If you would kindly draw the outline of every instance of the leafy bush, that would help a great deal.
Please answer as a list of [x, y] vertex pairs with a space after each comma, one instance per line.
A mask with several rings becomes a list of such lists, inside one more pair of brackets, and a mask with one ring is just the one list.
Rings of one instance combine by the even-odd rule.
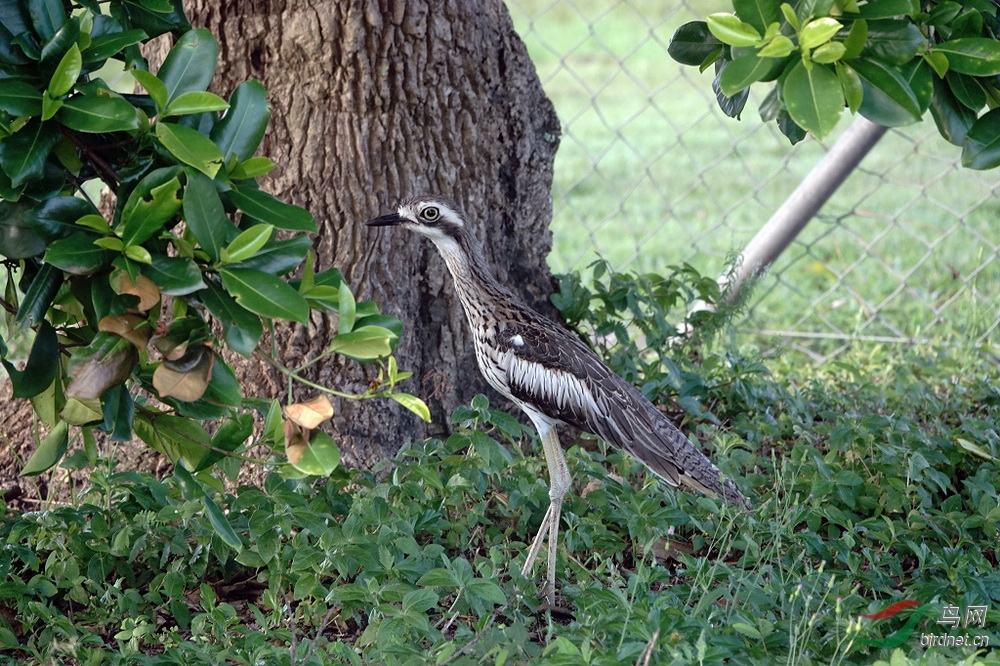
[[977, 0], [917, 3], [910, 0], [888, 0], [867, 3], [833, 1], [783, 3], [778, 0], [733, 1], [734, 14], [717, 13], [678, 28], [668, 49], [673, 58], [684, 64], [706, 68], [715, 64], [715, 87], [722, 109], [733, 118], [741, 115], [753, 82], [775, 82], [760, 106], [762, 120], [773, 120], [793, 144], [810, 132], [823, 139], [831, 133], [845, 107], [878, 124], [893, 127], [919, 122], [929, 109], [943, 138], [962, 148], [963, 165], [976, 169], [989, 169], [1000, 165], [1000, 151], [994, 138], [1000, 133], [1000, 111], [995, 108], [1000, 95], [997, 78], [1000, 73], [1000, 21], [996, 4]]
[[[317, 272], [309, 235], [318, 229], [310, 213], [262, 191], [257, 180], [275, 166], [269, 158], [255, 155], [271, 115], [264, 88], [254, 80], [241, 83], [226, 100], [206, 90], [214, 75], [219, 46], [207, 30], [191, 30], [178, 0], [80, 2], [78, 7], [59, 0], [6, 3], [0, 15], [0, 250], [6, 261], [7, 340], [29, 350], [23, 370], [13, 364], [5, 341], [0, 338], [0, 357], [12, 381], [14, 397], [31, 399], [38, 419], [50, 428], [22, 473], [35, 475], [60, 461], [72, 436], [80, 434], [93, 463], [94, 432], [122, 441], [137, 437], [194, 473], [207, 469], [250, 437], [253, 411], [268, 415], [265, 438], [273, 445], [282, 441], [279, 404], [248, 400], [221, 351], [225, 348], [250, 358], [275, 321], [305, 323], [313, 311], [338, 314], [338, 333], [323, 352], [295, 369], [269, 358], [292, 381], [302, 381], [301, 370], [334, 352], [365, 362], [390, 357], [401, 330], [400, 321], [381, 315], [373, 302], [357, 303], [336, 267]], [[335, 445], [325, 435], [298, 432], [293, 460], [310, 473], [336, 465]], [[390, 360], [379, 377], [385, 381], [357, 398], [388, 395], [426, 417], [426, 408], [414, 397], [394, 392], [395, 382], [405, 377]], [[138, 46], [168, 31], [177, 40], [158, 71], [152, 73]], [[145, 90], [140, 95], [119, 91], [102, 78], [123, 71]], [[107, 188], [109, 202], [103, 207], [93, 200], [96, 185]], [[302, 451], [311, 436], [320, 438], [317, 454]]]

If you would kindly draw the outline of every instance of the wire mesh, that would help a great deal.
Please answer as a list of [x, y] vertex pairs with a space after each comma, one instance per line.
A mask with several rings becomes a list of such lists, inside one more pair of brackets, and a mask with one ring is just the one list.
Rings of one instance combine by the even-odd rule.
[[[667, 53], [670, 37], [679, 25], [728, 8], [728, 3], [643, 0], [508, 0], [509, 9], [561, 119], [563, 136], [555, 167], [552, 270], [581, 269], [600, 256], [617, 269], [663, 272], [668, 266], [687, 261], [706, 274], [720, 274], [838, 136], [823, 143], [811, 137], [792, 147], [772, 123], [761, 123], [753, 94], [740, 122], [724, 116], [717, 106], [709, 74], [676, 64]], [[1000, 178], [997, 171], [977, 172], [960, 167], [960, 149], [942, 140], [928, 115], [920, 124], [890, 131], [756, 287], [741, 331], [763, 339], [766, 346], [798, 349], [819, 360], [830, 359], [851, 344], [862, 342], [902, 343], [960, 338], [980, 344], [994, 343], [1000, 324], [996, 295], [1000, 292]]]

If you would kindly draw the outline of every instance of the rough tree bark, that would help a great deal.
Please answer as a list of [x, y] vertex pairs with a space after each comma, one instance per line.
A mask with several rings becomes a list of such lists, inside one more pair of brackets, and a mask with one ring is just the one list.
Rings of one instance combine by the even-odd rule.
[[[360, 298], [370, 298], [404, 322], [405, 332], [397, 353], [400, 367], [416, 372], [405, 388], [429, 401], [434, 421], [428, 429], [392, 401], [339, 402], [333, 428], [348, 465], [369, 466], [410, 439], [443, 432], [452, 410], [486, 388], [475, 368], [471, 340], [444, 266], [431, 245], [410, 234], [389, 234], [364, 227], [362, 221], [391, 210], [401, 198], [422, 193], [446, 194], [464, 205], [501, 280], [514, 286], [530, 304], [545, 310], [552, 283], [544, 262], [551, 245], [549, 192], [559, 124], [502, 0], [192, 0], [184, 4], [193, 25], [208, 27], [220, 41], [220, 63], [213, 88], [226, 96], [239, 81], [256, 78], [268, 89], [273, 110], [271, 127], [262, 148], [280, 167], [263, 185], [271, 191], [312, 211], [320, 225], [317, 269], [339, 266]], [[315, 316], [310, 326], [295, 328], [279, 346], [286, 358], [305, 357], [322, 349], [335, 331], [335, 321]], [[318, 368], [317, 381], [344, 390], [362, 390], [375, 373], [348, 361]], [[248, 393], [279, 395], [284, 385], [268, 368], [253, 364], [241, 370]], [[310, 397], [304, 389], [296, 398]]]
[[[241, 80], [258, 79], [269, 89], [273, 119], [262, 150], [280, 165], [264, 185], [271, 191], [312, 211], [320, 224], [317, 269], [339, 266], [360, 298], [372, 298], [405, 323], [404, 335], [397, 352], [400, 368], [416, 372], [403, 389], [421, 395], [430, 404], [434, 422], [428, 427], [391, 401], [339, 402], [332, 428], [348, 465], [369, 466], [412, 438], [444, 433], [451, 410], [487, 389], [475, 368], [471, 341], [442, 262], [430, 244], [410, 234], [378, 232], [364, 227], [362, 221], [388, 211], [403, 197], [423, 193], [445, 194], [463, 203], [498, 275], [534, 306], [546, 311], [551, 283], [544, 261], [551, 245], [549, 193], [559, 122], [501, 0], [184, 0], [192, 24], [210, 29], [220, 41], [220, 61], [213, 89], [226, 97]], [[0, 459], [0, 486], [18, 488], [17, 472], [34, 447], [29, 402], [19, 400], [0, 403], [4, 440], [12, 445]], [[289, 362], [321, 350], [335, 331], [335, 321], [316, 316], [310, 326], [284, 331], [280, 349]], [[351, 362], [320, 367], [313, 378], [334, 388], [360, 392], [374, 376], [374, 370]], [[247, 395], [281, 396], [285, 384], [264, 365], [246, 364], [241, 369]], [[295, 399], [312, 397], [299, 388]]]

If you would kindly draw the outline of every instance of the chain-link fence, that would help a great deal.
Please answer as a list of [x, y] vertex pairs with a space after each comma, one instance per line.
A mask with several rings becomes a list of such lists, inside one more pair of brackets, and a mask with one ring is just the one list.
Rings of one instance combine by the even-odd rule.
[[[506, 0], [563, 124], [553, 192], [555, 249], [550, 260], [553, 270], [581, 269], [599, 255], [616, 268], [661, 271], [670, 265], [688, 261], [706, 274], [720, 274], [838, 137], [822, 143], [810, 137], [793, 148], [773, 125], [760, 122], [753, 94], [739, 123], [719, 112], [711, 87], [711, 73], [676, 64], [666, 53], [670, 38], [679, 25], [728, 8], [728, 3], [669, 0]], [[856, 341], [899, 342], [961, 338], [983, 344], [994, 341], [1000, 328], [1000, 171], [977, 172], [960, 167], [959, 149], [940, 138], [929, 115], [920, 124], [887, 133], [827, 205], [756, 286], [743, 330], [765, 336], [767, 346], [796, 348], [823, 360]], [[851, 123], [845, 112], [839, 132]]]

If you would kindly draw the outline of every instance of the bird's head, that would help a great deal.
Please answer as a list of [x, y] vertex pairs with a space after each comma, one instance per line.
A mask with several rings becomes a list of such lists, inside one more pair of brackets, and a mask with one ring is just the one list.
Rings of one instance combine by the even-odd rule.
[[395, 213], [384, 215], [366, 222], [367, 226], [399, 226], [419, 233], [437, 242], [456, 238], [466, 226], [464, 216], [456, 203], [444, 197], [432, 196], [421, 196], [404, 201], [398, 207]]

